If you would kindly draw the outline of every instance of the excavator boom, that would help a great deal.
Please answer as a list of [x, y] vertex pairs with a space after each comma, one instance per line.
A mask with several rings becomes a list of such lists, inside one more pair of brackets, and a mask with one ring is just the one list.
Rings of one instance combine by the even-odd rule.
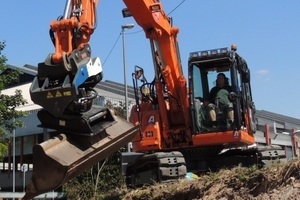
[[[132, 16], [135, 20], [143, 29], [148, 40], [149, 38], [152, 55], [155, 75], [153, 88], [155, 88], [152, 96], [154, 100], [141, 103], [141, 109], [132, 109], [130, 121], [134, 124], [142, 122], [149, 122], [141, 125], [142, 131], [144, 135], [140, 138], [135, 138], [137, 142], [133, 142], [134, 150], [138, 151], [153, 150], [161, 150], [169, 146], [176, 148], [173, 139], [178, 138], [178, 134], [183, 135], [180, 139], [180, 147], [187, 145], [191, 140], [190, 133], [180, 134], [189, 130], [191, 125], [189, 100], [188, 98], [187, 81], [183, 74], [180, 57], [177, 36], [180, 28], [173, 26], [171, 18], [164, 12], [162, 3], [159, 1], [147, 0], [139, 1], [123, 0], [127, 8], [123, 9], [123, 17]], [[148, 131], [152, 131], [153, 140], [146, 136]], [[148, 138], [149, 142], [140, 142], [142, 138]], [[151, 125], [157, 123], [157, 129]], [[149, 123], [150, 118], [154, 123]], [[145, 119], [140, 120], [140, 116]], [[147, 109], [151, 107], [155, 109]], [[144, 112], [148, 114], [141, 114]]]

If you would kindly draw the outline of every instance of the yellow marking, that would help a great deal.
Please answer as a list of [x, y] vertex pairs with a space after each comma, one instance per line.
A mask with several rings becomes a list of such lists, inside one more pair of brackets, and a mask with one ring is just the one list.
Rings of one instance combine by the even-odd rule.
[[62, 97], [62, 95], [57, 89], [55, 97]]
[[71, 96], [71, 91], [66, 91], [62, 94], [65, 96]]
[[47, 98], [53, 98], [54, 96], [50, 93], [52, 92], [48, 92], [47, 94]]

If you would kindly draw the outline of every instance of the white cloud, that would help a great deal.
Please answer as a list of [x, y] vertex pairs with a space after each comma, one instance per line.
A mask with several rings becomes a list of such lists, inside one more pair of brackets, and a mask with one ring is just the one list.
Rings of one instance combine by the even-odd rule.
[[260, 76], [265, 76], [269, 74], [270, 72], [271, 71], [264, 69], [262, 69], [255, 72]]
[[270, 71], [265, 69], [261, 69], [261, 70], [256, 71], [257, 78], [262, 81], [267, 82], [271, 80], [270, 75]]

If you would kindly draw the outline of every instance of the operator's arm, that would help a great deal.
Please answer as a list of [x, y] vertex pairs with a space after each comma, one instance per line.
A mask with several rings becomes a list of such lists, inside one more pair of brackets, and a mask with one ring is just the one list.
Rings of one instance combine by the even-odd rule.
[[229, 93], [233, 91], [232, 87], [230, 85], [226, 85], [228, 86], [225, 86], [225, 88]]
[[215, 98], [220, 89], [219, 87], [213, 87], [210, 91], [210, 92], [206, 100], [210, 102], [208, 103], [214, 103], [215, 102]]

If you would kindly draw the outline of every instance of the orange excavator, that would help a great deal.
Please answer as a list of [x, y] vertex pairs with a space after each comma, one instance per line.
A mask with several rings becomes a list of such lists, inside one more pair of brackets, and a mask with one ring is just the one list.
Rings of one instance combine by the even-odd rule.
[[[122, 154], [122, 171], [126, 178], [127, 185], [134, 187], [146, 184], [184, 177], [188, 171], [211, 170], [240, 163], [247, 165], [257, 163], [259, 159], [259, 153], [257, 148], [247, 148], [255, 143], [256, 125], [254, 119], [255, 108], [252, 99], [250, 81], [250, 72], [246, 62], [236, 51], [236, 45], [230, 48], [221, 48], [190, 53], [188, 64], [188, 80], [184, 77], [182, 69], [177, 36], [179, 29], [172, 25], [172, 21], [163, 10], [161, 2], [152, 0], [136, 1], [124, 0], [127, 7], [123, 11], [123, 17], [133, 16], [136, 22], [141, 26], [150, 42], [155, 74], [153, 81], [148, 82], [141, 67], [136, 66], [133, 75], [133, 80], [136, 97], [136, 104], [131, 110], [130, 122], [139, 126], [139, 130], [132, 142], [133, 152]], [[232, 119], [229, 119], [227, 111], [219, 96], [212, 101], [208, 102], [211, 90], [219, 73], [225, 76], [227, 84], [231, 86], [231, 91], [219, 92], [227, 95], [228, 102]], [[209, 115], [212, 111], [208, 103], [214, 104], [214, 115]]]
[[[97, 94], [93, 88], [102, 78], [102, 70], [100, 60], [96, 58], [91, 58], [91, 48], [89, 44], [89, 39], [96, 26], [96, 9], [98, 1], [94, 0], [67, 0], [64, 16], [51, 23], [50, 35], [55, 46], [55, 53], [49, 55], [46, 60], [38, 65], [38, 73], [32, 84], [30, 91], [32, 100], [43, 108], [38, 114], [42, 127], [49, 128], [57, 131], [58, 135], [53, 138], [35, 146], [33, 150], [33, 174], [30, 183], [27, 187], [24, 199], [29, 199], [39, 194], [56, 189], [89, 167], [103, 159], [132, 140], [133, 152], [122, 153], [122, 172], [126, 177], [126, 185], [134, 187], [148, 183], [166, 181], [183, 177], [190, 171], [206, 170], [241, 163], [247, 165], [259, 162], [261, 158], [260, 149], [248, 147], [255, 144], [256, 125], [254, 119], [255, 108], [252, 99], [250, 80], [250, 72], [246, 62], [236, 51], [236, 47], [228, 48], [220, 48], [190, 53], [188, 64], [188, 79], [184, 78], [180, 57], [177, 36], [179, 29], [172, 25], [172, 19], [167, 16], [159, 0], [123, 0], [127, 8], [122, 10], [124, 17], [133, 16], [136, 22], [141, 26], [150, 42], [155, 76], [152, 82], [148, 82], [141, 67], [136, 66], [133, 76], [134, 87], [136, 95], [136, 104], [132, 109], [130, 117], [130, 123], [114, 116], [108, 108], [96, 106], [92, 103]], [[209, 94], [219, 73], [223, 74], [231, 88], [227, 95], [230, 106], [230, 112], [233, 118], [229, 119], [220, 98], [216, 98], [212, 101], [215, 121], [213, 121], [206, 102], [210, 99]]]

